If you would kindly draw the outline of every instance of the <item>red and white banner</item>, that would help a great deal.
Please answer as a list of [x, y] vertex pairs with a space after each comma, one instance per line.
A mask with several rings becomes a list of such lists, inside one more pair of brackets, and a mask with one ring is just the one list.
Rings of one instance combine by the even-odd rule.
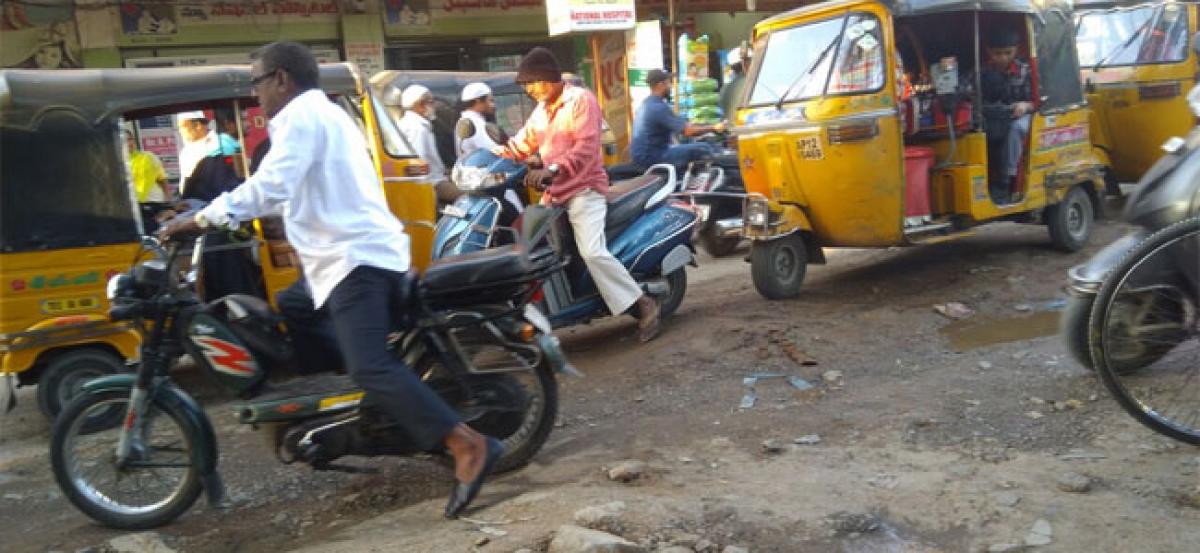
[[573, 32], [583, 32], [613, 30], [626, 30], [634, 27], [636, 20], [636, 12], [633, 0], [546, 0], [549, 34], [553, 36]]

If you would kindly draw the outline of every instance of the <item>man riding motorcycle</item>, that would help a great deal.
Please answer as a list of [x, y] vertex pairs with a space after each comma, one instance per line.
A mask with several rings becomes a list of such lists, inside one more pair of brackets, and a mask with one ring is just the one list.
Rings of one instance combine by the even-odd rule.
[[275, 41], [252, 54], [253, 91], [268, 116], [272, 145], [257, 172], [234, 190], [220, 195], [192, 218], [176, 218], [161, 231], [162, 236], [197, 232], [210, 225], [226, 225], [268, 214], [283, 214], [289, 240], [299, 255], [317, 310], [327, 303], [339, 346], [351, 377], [367, 393], [362, 401], [385, 413], [419, 445], [432, 450], [443, 443], [454, 458], [456, 481], [444, 514], [456, 518], [475, 497], [503, 450], [503, 444], [474, 431], [403, 362], [387, 350], [387, 336], [393, 325], [389, 307], [410, 265], [409, 240], [401, 224], [388, 210], [362, 134], [347, 114], [332, 103], [318, 87], [318, 63], [305, 45]]
[[671, 73], [656, 68], [647, 74], [646, 83], [651, 89], [651, 95], [644, 100], [636, 113], [633, 126], [633, 135], [630, 147], [632, 161], [641, 171], [656, 163], [668, 163], [682, 169], [689, 163], [712, 153], [712, 149], [707, 144], [699, 143], [670, 145], [673, 134], [691, 137], [713, 132], [723, 132], [724, 123], [712, 125], [697, 125], [689, 123], [673, 111], [667, 100], [671, 90]]
[[605, 236], [606, 198], [609, 182], [604, 169], [601, 143], [602, 115], [597, 99], [589, 90], [563, 82], [558, 61], [548, 49], [537, 46], [521, 59], [516, 80], [538, 104], [523, 128], [505, 146], [496, 148], [492, 153], [522, 161], [539, 154], [544, 165], [528, 170], [525, 185], [541, 188], [549, 181], [542, 198], [542, 202], [565, 206], [580, 254], [610, 312], [614, 315], [624, 313], [636, 304], [639, 312], [639, 339], [644, 342], [651, 340], [659, 333], [659, 306], [657, 300], [643, 292], [629, 272], [608, 250]]

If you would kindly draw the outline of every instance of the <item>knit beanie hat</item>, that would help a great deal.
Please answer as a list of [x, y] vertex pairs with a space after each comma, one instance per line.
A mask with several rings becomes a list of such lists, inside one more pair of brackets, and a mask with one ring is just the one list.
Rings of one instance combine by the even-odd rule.
[[562, 73], [557, 60], [551, 51], [543, 47], [535, 47], [522, 58], [519, 64], [517, 76], [515, 81], [520, 84], [539, 81], [558, 82], [562, 80]]

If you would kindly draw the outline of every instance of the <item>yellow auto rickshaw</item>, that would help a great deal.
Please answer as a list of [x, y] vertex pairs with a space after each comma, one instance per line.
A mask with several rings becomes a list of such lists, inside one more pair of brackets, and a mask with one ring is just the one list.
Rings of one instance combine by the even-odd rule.
[[[823, 247], [880, 247], [927, 243], [962, 235], [973, 226], [992, 221], [1014, 221], [1046, 224], [1055, 247], [1075, 252], [1087, 242], [1103, 185], [1101, 164], [1092, 153], [1069, 4], [1020, 0], [839, 0], [802, 7], [761, 21], [753, 31], [755, 55], [734, 128], [747, 195], [744, 211], [744, 234], [753, 241], [751, 260], [754, 284], [762, 296], [773, 299], [798, 295], [807, 263], [824, 263]], [[1030, 64], [1033, 109], [1012, 178], [1001, 161], [1015, 112], [1011, 104], [984, 97], [981, 65], [986, 33], [1001, 27], [1019, 36], [1015, 57]]]
[[[12, 385], [38, 385], [39, 407], [52, 418], [87, 379], [122, 370], [128, 360], [137, 360], [140, 338], [131, 328], [108, 322], [105, 286], [109, 278], [127, 269], [141, 245], [142, 220], [135, 202], [120, 131], [138, 122], [166, 122], [168, 140], [175, 141], [169, 116], [185, 111], [223, 109], [237, 113], [238, 172], [249, 166], [255, 127], [265, 135], [265, 121], [252, 95], [249, 66], [38, 71], [34, 70], [0, 70], [0, 270], [0, 377], [10, 398]], [[415, 158], [353, 65], [337, 64], [321, 66], [321, 87], [360, 124], [367, 136], [392, 211], [403, 221], [412, 241], [414, 267], [422, 269], [429, 261], [436, 210], [433, 187], [426, 177], [427, 165]], [[250, 244], [253, 264], [260, 275], [252, 293], [273, 301], [275, 292], [297, 280], [298, 265], [279, 222], [267, 219], [253, 223], [258, 240]]]
[[1076, 3], [1076, 42], [1083, 80], [1092, 112], [1090, 131], [1096, 156], [1110, 168], [1105, 174], [1109, 195], [1119, 195], [1118, 182], [1136, 182], [1162, 154], [1161, 145], [1172, 136], [1186, 136], [1194, 123], [1186, 96], [1196, 80], [1199, 65], [1195, 52], [1187, 45], [1199, 22], [1196, 5], [1162, 0], [1151, 2], [1119, 2], [1104, 0]]

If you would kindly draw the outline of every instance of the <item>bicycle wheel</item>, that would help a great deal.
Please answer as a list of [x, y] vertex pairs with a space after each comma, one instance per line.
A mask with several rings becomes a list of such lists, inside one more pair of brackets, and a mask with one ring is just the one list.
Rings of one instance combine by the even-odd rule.
[[1197, 332], [1197, 279], [1200, 273], [1200, 217], [1177, 223], [1150, 236], [1128, 253], [1106, 280], [1097, 296], [1090, 318], [1091, 351], [1096, 370], [1107, 388], [1120, 405], [1138, 421], [1157, 432], [1188, 443], [1200, 444], [1200, 341]]

